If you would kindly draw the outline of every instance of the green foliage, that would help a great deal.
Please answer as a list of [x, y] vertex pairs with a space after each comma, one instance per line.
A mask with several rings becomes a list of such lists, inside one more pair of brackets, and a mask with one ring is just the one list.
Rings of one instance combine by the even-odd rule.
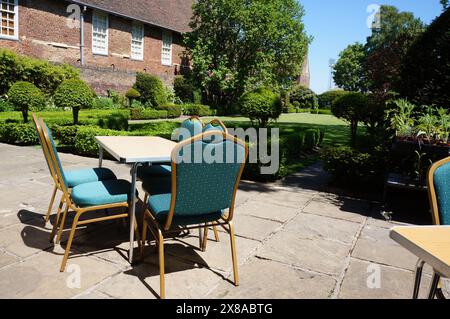
[[77, 154], [91, 156], [98, 156], [99, 148], [97, 143], [94, 138], [96, 136], [120, 136], [127, 135], [127, 132], [104, 129], [96, 127], [88, 126], [79, 127], [79, 128], [76, 134], [74, 147]]
[[193, 6], [193, 17], [190, 24], [192, 31], [186, 34], [185, 41], [188, 48], [188, 53], [192, 58], [193, 68], [192, 72], [196, 87], [202, 89], [205, 103], [221, 110], [226, 115], [243, 94], [260, 86], [280, 87], [288, 83], [300, 73], [310, 39], [306, 34], [302, 20], [304, 15], [304, 10], [297, 0], [257, 0], [253, 1], [241, 0], [205, 0], [195, 2]]
[[137, 90], [133, 88], [132, 88], [128, 90], [125, 95], [129, 102], [130, 107], [132, 105], [134, 100], [139, 99], [141, 96], [140, 92]]
[[7, 101], [4, 100], [0, 98], [0, 112], [9, 112], [14, 110], [13, 106]]
[[415, 105], [411, 103], [404, 99], [394, 100], [393, 103], [396, 107], [386, 112], [386, 117], [390, 124], [390, 128], [395, 131], [396, 136], [401, 137], [405, 137], [413, 135], [415, 132], [415, 120], [413, 116], [413, 113], [415, 109]]
[[53, 94], [57, 87], [66, 79], [79, 78], [79, 71], [75, 68], [69, 65], [65, 64], [57, 66], [51, 64], [47, 61], [35, 59], [24, 56], [20, 56], [8, 49], [0, 49], [0, 95], [5, 94], [15, 82], [26, 81], [33, 83], [47, 95]]
[[313, 129], [308, 129], [304, 132], [300, 133], [304, 136], [303, 142], [304, 140], [303, 149], [307, 150], [311, 150], [317, 147], [323, 142], [324, 136], [324, 132], [319, 129]]
[[53, 97], [55, 105], [60, 108], [71, 108], [73, 113], [73, 118], [74, 124], [78, 124], [78, 114], [80, 109], [84, 109], [91, 108], [93, 104], [93, 96], [91, 88], [87, 85], [84, 81], [76, 79], [72, 79], [63, 81], [55, 92]]
[[136, 108], [132, 108], [130, 111], [130, 119], [133, 120], [147, 120], [154, 119], [167, 118], [167, 111], [163, 110], [146, 109]]
[[177, 118], [181, 116], [182, 114], [182, 107], [181, 105], [169, 104], [165, 104], [158, 107], [156, 108], [159, 110], [163, 110], [167, 111], [167, 117], [170, 118]]
[[282, 112], [282, 104], [280, 96], [276, 94], [267, 88], [262, 87], [247, 93], [242, 96], [239, 101], [239, 105], [240, 111], [242, 115], [248, 117], [252, 122], [256, 122], [259, 127], [266, 127], [269, 123], [271, 121], [278, 119]]
[[411, 47], [403, 61], [401, 76], [401, 80], [397, 83], [397, 89], [401, 94], [419, 105], [441, 105], [449, 109], [450, 107], [450, 9], [448, 9], [437, 18], [417, 40]]
[[364, 121], [367, 115], [367, 109], [370, 103], [368, 97], [364, 94], [356, 92], [352, 92], [344, 95], [335, 100], [332, 106], [331, 112], [337, 117], [344, 119], [350, 123], [352, 144], [354, 144], [356, 140], [357, 130], [359, 122]]
[[339, 54], [339, 58], [334, 67], [333, 74], [334, 81], [338, 87], [348, 91], [363, 92], [367, 92], [367, 78], [366, 71], [364, 67], [364, 62], [366, 56], [364, 46], [358, 42], [354, 44], [350, 45]]
[[54, 125], [54, 124], [49, 126], [53, 134], [54, 138], [58, 140], [61, 145], [69, 146], [73, 146], [75, 143], [76, 135], [80, 126], [74, 125], [68, 126], [64, 126]]
[[109, 115], [109, 116], [105, 118], [99, 119], [98, 124], [101, 128], [105, 128], [114, 130], [118, 130], [120, 131], [125, 130], [125, 132], [128, 128], [128, 116], [127, 112], [116, 112]]
[[200, 92], [198, 90], [191, 79], [184, 76], [177, 76], [174, 81], [174, 91], [176, 96], [184, 103], [189, 103], [200, 104], [201, 102]]
[[156, 76], [155, 76], [140, 72], [138, 72], [136, 76], [136, 82], [133, 87], [133, 88], [137, 90], [141, 95], [139, 99], [143, 104], [155, 107], [166, 103], [167, 99], [165, 88], [161, 80]]
[[334, 101], [338, 98], [346, 94], [348, 92], [341, 90], [333, 90], [322, 93], [321, 95], [318, 96], [319, 109], [331, 109], [331, 107]]
[[93, 100], [93, 108], [96, 109], [114, 109], [118, 107], [115, 103], [114, 104], [113, 98], [98, 97]]
[[44, 96], [39, 88], [38, 88], [33, 84], [29, 82], [16, 82], [10, 89], [8, 92], [8, 102], [17, 110], [22, 112], [23, 118], [25, 123], [29, 122], [28, 121], [28, 110], [35, 111], [44, 109], [46, 101]]
[[183, 107], [183, 113], [184, 115], [193, 116], [207, 116], [212, 115], [212, 112], [209, 106], [205, 105], [197, 104], [185, 104], [181, 107]]
[[289, 99], [291, 104], [297, 109], [318, 109], [318, 99], [316, 94], [310, 89], [301, 85], [296, 85], [290, 90], [289, 95]]
[[34, 125], [24, 124], [10, 123], [8, 124], [0, 124], [0, 142], [5, 143], [17, 145], [35, 145], [39, 144], [37, 132]]
[[323, 149], [321, 156], [324, 163], [324, 167], [330, 174], [332, 178], [332, 182], [339, 186], [356, 188], [361, 187], [365, 189], [382, 186], [385, 173], [386, 161], [386, 151], [378, 147], [370, 153], [361, 152], [348, 146], [340, 146]]

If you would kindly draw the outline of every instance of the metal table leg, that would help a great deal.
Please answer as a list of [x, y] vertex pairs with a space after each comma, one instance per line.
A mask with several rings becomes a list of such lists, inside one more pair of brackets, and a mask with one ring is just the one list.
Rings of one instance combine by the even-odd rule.
[[440, 275], [435, 272], [437, 271], [434, 271], [433, 276], [429, 293], [428, 299], [434, 299], [440, 279]]
[[423, 267], [425, 263], [425, 262], [419, 259], [416, 265], [415, 276], [414, 288], [413, 293], [413, 299], [418, 299], [418, 295], [419, 293], [421, 280]]
[[137, 200], [136, 191], [137, 170], [141, 163], [134, 163], [131, 170], [131, 175], [132, 179], [131, 186], [131, 201], [129, 210], [130, 220], [130, 243], [129, 258], [129, 262], [132, 263], [133, 261], [134, 242], [135, 222], [136, 224], [135, 217], [135, 209]]
[[100, 144], [99, 147], [99, 168], [102, 168], [102, 164], [104, 153], [103, 148]]

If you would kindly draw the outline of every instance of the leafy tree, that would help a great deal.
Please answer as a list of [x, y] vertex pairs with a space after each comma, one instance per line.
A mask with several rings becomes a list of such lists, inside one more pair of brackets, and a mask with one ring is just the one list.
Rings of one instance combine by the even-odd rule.
[[307, 108], [314, 109], [318, 107], [318, 102], [317, 95], [310, 89], [304, 86], [300, 85], [296, 85], [290, 90], [289, 94], [289, 98], [290, 102], [294, 107], [299, 108]]
[[367, 75], [364, 66], [365, 56], [366, 58], [364, 45], [358, 43], [350, 45], [340, 53], [339, 58], [334, 68], [333, 77], [337, 86], [347, 91], [354, 91], [367, 92]]
[[380, 28], [373, 28], [372, 33], [368, 38], [365, 46], [366, 54], [366, 59], [365, 66], [369, 82], [369, 90], [374, 91], [388, 92], [393, 89], [395, 84], [399, 82], [400, 78], [400, 72], [403, 58], [406, 54], [408, 49], [417, 37], [424, 31], [425, 27], [422, 21], [409, 12], [400, 12], [396, 7], [384, 5], [380, 7]]
[[344, 119], [350, 123], [351, 137], [351, 141], [354, 146], [356, 139], [358, 123], [364, 120], [367, 114], [366, 113], [367, 107], [369, 104], [368, 98], [365, 94], [357, 92], [351, 92], [342, 96], [335, 100], [331, 108], [332, 112], [336, 117]]
[[160, 78], [156, 76], [148, 74], [142, 72], [138, 72], [136, 76], [136, 82], [133, 87], [135, 89], [141, 94], [139, 101], [143, 103], [152, 107], [156, 107], [163, 104], [167, 102], [167, 96], [165, 88]]
[[55, 105], [61, 108], [71, 108], [73, 115], [73, 123], [76, 124], [78, 123], [78, 118], [79, 110], [82, 109], [91, 108], [93, 104], [93, 96], [92, 89], [84, 81], [76, 79], [69, 79], [71, 80], [66, 80], [60, 84], [61, 85], [57, 88], [53, 97]]
[[302, 65], [306, 54], [308, 45], [311, 40], [306, 34], [302, 20], [304, 13], [303, 7], [295, 0], [199, 0], [193, 4], [193, 17], [190, 24], [192, 31], [186, 34], [185, 41], [192, 60], [193, 70], [192, 75], [198, 87], [202, 89], [204, 102], [217, 107], [222, 107], [225, 112], [231, 108], [244, 92], [251, 90], [262, 85], [276, 88], [284, 84], [289, 83], [300, 74]]
[[242, 96], [239, 101], [240, 110], [241, 114], [248, 117], [253, 122], [257, 122], [258, 127], [267, 127], [268, 123], [272, 120], [278, 119], [282, 112], [282, 104], [281, 99], [279, 95], [266, 88], [262, 87], [247, 93]]
[[449, 0], [440, 0], [440, 2], [442, 5], [444, 9], [445, 9], [449, 8], [450, 2], [449, 4]]
[[28, 110], [42, 110], [45, 106], [45, 98], [41, 90], [33, 84], [29, 82], [19, 81], [14, 84], [8, 91], [8, 102], [13, 105], [15, 109], [22, 112], [23, 118], [25, 123], [28, 123]]
[[325, 92], [318, 96], [319, 106], [319, 108], [326, 109], [331, 109], [331, 107], [334, 101], [341, 96], [342, 96], [349, 92], [347, 92], [342, 90], [333, 90]]
[[401, 76], [401, 81], [398, 82], [398, 91], [410, 100], [419, 105], [430, 105], [434, 104], [450, 108], [450, 9], [448, 9], [441, 14], [417, 40], [411, 47], [403, 61]]

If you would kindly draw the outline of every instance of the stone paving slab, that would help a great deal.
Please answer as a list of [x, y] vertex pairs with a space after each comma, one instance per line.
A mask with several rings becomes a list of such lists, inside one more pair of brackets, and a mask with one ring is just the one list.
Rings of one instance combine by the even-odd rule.
[[351, 221], [360, 223], [364, 221], [369, 210], [369, 205], [365, 202], [352, 200], [342, 201], [331, 201], [324, 198], [316, 198], [305, 207], [304, 212], [308, 213], [313, 214]]

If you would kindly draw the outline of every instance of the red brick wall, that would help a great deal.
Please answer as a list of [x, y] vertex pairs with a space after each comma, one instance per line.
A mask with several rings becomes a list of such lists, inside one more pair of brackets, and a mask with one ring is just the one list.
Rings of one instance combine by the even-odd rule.
[[[92, 10], [88, 9], [85, 18], [85, 51], [85, 65], [82, 69], [82, 76], [95, 87], [99, 94], [104, 94], [108, 88], [114, 88], [125, 92], [132, 83], [131, 79], [136, 71], [143, 71], [160, 76], [167, 84], [171, 83], [177, 67], [181, 62], [180, 54], [184, 51], [180, 34], [173, 33], [173, 66], [169, 67], [161, 65], [162, 29], [149, 25], [145, 25], [144, 54], [144, 61], [138, 61], [130, 59], [131, 51], [131, 33], [132, 21], [117, 16], [109, 15], [109, 51], [108, 56], [93, 55], [91, 38], [92, 34]], [[19, 40], [15, 41], [0, 39], [0, 46], [10, 48], [21, 54], [44, 59], [58, 63], [67, 63], [80, 67], [80, 30], [70, 28], [67, 24], [67, 18], [70, 14], [66, 12], [68, 2], [52, 0], [20, 0], [19, 15]], [[117, 80], [113, 79], [117, 75]]]

